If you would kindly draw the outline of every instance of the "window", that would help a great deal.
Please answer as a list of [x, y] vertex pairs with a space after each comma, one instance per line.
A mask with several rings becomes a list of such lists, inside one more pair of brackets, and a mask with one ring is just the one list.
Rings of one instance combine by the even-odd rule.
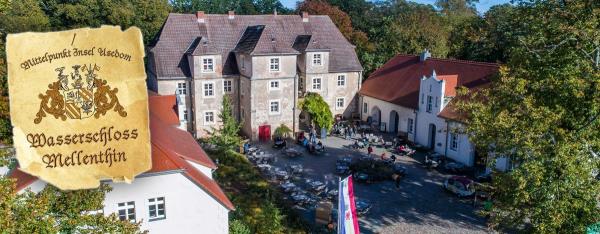
[[337, 80], [337, 86], [345, 86], [346, 82], [346, 76], [344, 75], [338, 75]]
[[313, 65], [321, 66], [322, 64], [322, 54], [313, 54]]
[[166, 217], [165, 212], [165, 201], [164, 197], [157, 197], [159, 198], [154, 198], [148, 199], [148, 203], [149, 219], [150, 221], [167, 218]]
[[270, 101], [270, 114], [279, 114], [280, 112], [280, 101], [278, 100], [272, 100], [274, 101]]
[[432, 110], [432, 105], [433, 99], [432, 101], [432, 96], [429, 96], [428, 94], [427, 99], [427, 105], [426, 110], [427, 112], [431, 112]]
[[435, 107], [438, 107], [439, 97], [436, 97], [435, 103]]
[[241, 109], [241, 118], [244, 119], [245, 119], [245, 110], [243, 109]]
[[184, 82], [180, 82], [182, 83], [177, 83], [177, 87], [176, 94], [181, 95], [186, 95], [187, 93], [187, 84]]
[[315, 90], [321, 90], [321, 78], [313, 78], [312, 81], [312, 89]]
[[125, 221], [123, 220], [128, 220], [132, 222], [135, 222], [136, 219], [135, 214], [135, 203], [132, 201], [128, 202], [118, 203], [118, 216], [120, 220]]
[[188, 111], [187, 110], [183, 110], [183, 120], [187, 121], [188, 119]]
[[203, 84], [203, 93], [204, 97], [213, 97], [214, 95], [214, 82], [206, 82], [204, 83]]
[[269, 62], [270, 66], [269, 64], [270, 71], [279, 71], [280, 69], [280, 59], [278, 58], [270, 58], [270, 64]]
[[458, 134], [456, 133], [450, 133], [450, 149], [456, 151], [457, 151], [458, 147]]
[[232, 91], [232, 80], [224, 80], [223, 83], [224, 92], [227, 93], [231, 93]]
[[425, 103], [424, 102], [424, 94], [421, 94], [421, 104]]
[[345, 98], [341, 97], [343, 98], [337, 98], [336, 101], [336, 109], [340, 109], [344, 108], [345, 100]]
[[208, 124], [210, 124], [214, 123], [214, 112], [210, 111], [208, 111], [204, 113], [204, 118], [206, 126]]
[[244, 55], [240, 55], [240, 65], [242, 70], [245, 70], [245, 57]]
[[202, 61], [202, 72], [214, 72], [214, 58], [203, 58]]
[[410, 118], [408, 120], [407, 132], [409, 133], [413, 133], [413, 124], [414, 120]]
[[279, 90], [280, 88], [280, 82], [278, 81], [270, 81], [269, 90]]
[[366, 103], [367, 102], [363, 103], [363, 113], [367, 113], [368, 108], [368, 104]]

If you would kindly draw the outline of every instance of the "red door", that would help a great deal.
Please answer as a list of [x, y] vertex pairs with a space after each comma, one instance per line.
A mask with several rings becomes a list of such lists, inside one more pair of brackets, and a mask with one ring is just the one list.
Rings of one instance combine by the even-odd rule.
[[270, 125], [262, 125], [264, 126], [259, 126], [259, 140], [262, 141], [266, 141], [270, 140], [271, 136]]

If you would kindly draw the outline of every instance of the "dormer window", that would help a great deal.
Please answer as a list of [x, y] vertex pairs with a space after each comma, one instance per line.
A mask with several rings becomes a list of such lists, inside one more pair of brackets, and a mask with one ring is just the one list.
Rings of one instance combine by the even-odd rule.
[[202, 59], [202, 72], [209, 73], [214, 72], [214, 58], [210, 57], [207, 57]]
[[271, 72], [275, 72], [280, 71], [280, 59], [278, 58], [270, 58], [269, 69]]
[[320, 66], [322, 65], [322, 54], [318, 53], [317, 54], [313, 54], [313, 58], [312, 63], [313, 61], [313, 65]]

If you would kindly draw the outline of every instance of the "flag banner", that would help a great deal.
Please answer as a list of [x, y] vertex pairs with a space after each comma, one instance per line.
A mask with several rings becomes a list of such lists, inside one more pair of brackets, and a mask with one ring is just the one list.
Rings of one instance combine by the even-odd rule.
[[141, 32], [138, 28], [133, 27], [123, 31], [117, 26], [104, 26], [100, 28], [85, 28], [58, 32], [36, 33], [32, 32], [8, 35], [6, 44], [11, 122], [13, 126], [13, 139], [20, 170], [35, 176], [63, 190], [83, 189], [99, 187], [101, 180], [132, 182], [135, 176], [151, 168], [151, 154], [148, 112], [148, 101], [144, 63], [145, 55]]
[[360, 234], [358, 223], [353, 190], [352, 175], [347, 177], [339, 182], [338, 197], [338, 233], [343, 234]]

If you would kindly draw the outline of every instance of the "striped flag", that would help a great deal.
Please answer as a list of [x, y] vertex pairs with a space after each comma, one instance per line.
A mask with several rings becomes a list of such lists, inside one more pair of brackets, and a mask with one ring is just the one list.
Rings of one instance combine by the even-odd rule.
[[360, 234], [359, 229], [354, 197], [353, 189], [352, 176], [347, 177], [339, 182], [338, 197], [338, 233], [343, 234]]

